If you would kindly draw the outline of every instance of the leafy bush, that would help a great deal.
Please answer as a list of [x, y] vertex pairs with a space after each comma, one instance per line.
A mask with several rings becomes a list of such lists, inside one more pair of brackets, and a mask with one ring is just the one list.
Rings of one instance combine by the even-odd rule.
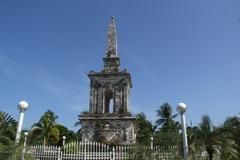
[[[8, 160], [6, 159], [12, 160], [16, 160], [20, 159], [23, 155], [22, 153], [23, 149], [23, 146], [17, 146], [16, 144], [13, 144], [9, 145], [0, 145], [0, 160]], [[25, 159], [26, 160], [34, 160], [34, 157], [31, 155], [26, 153], [24, 157]]]

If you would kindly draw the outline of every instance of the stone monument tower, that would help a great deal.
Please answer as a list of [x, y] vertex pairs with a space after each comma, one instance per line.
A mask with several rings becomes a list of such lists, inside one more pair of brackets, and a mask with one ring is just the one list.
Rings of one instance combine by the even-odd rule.
[[90, 80], [90, 97], [89, 112], [81, 116], [82, 130], [82, 140], [95, 141], [99, 141], [109, 143], [113, 143], [126, 145], [135, 143], [135, 133], [134, 124], [135, 118], [133, 118], [130, 112], [130, 90], [132, 86], [130, 73], [125, 69], [120, 71], [120, 59], [117, 52], [117, 39], [115, 22], [115, 18], [111, 16], [107, 37], [107, 45], [106, 54], [103, 59], [104, 65], [103, 69], [99, 72], [91, 71], [87, 74]]

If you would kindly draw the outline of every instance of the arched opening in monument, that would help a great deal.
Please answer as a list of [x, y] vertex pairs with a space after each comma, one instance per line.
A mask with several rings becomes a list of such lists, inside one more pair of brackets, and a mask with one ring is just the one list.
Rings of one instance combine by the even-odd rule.
[[109, 108], [109, 113], [113, 113], [113, 99], [110, 99]]
[[113, 99], [113, 90], [109, 88], [105, 91], [105, 113], [113, 113], [113, 109], [114, 111], [113, 106], [114, 108]]

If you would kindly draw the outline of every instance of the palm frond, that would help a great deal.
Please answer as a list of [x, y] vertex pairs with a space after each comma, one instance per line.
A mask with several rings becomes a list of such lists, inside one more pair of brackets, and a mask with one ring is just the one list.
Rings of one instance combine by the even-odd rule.
[[51, 140], [52, 138], [55, 143], [58, 142], [59, 138], [59, 131], [56, 127], [52, 127], [54, 128], [51, 128], [49, 135], [49, 139], [51, 136]]

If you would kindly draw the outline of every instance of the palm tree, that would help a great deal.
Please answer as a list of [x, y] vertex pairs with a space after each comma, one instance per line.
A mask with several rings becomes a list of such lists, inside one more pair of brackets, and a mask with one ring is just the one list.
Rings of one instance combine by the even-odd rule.
[[227, 124], [226, 121], [223, 127], [217, 127], [219, 128], [214, 127], [210, 118], [208, 115], [204, 115], [199, 126], [200, 128], [197, 134], [197, 138], [201, 141], [202, 141], [204, 147], [208, 154], [208, 158], [209, 160], [213, 160], [215, 158], [213, 154], [218, 153], [215, 155], [220, 157], [220, 159], [227, 160], [235, 160], [239, 159], [238, 157], [238, 153], [237, 148], [238, 146], [234, 140], [234, 137], [230, 131], [230, 130], [229, 126], [224, 126]]
[[166, 103], [162, 104], [164, 105], [161, 105], [157, 111], [157, 116], [160, 117], [156, 120], [155, 127], [156, 128], [160, 128], [158, 127], [162, 126], [162, 128], [169, 128], [176, 127], [176, 123], [174, 122], [174, 118], [178, 115], [176, 114], [172, 115], [172, 108], [170, 104]]
[[8, 144], [14, 141], [15, 136], [16, 132], [17, 122], [12, 116], [7, 113], [0, 111], [0, 144]]
[[240, 159], [240, 135], [239, 137], [240, 133], [240, 123], [237, 118], [238, 117], [230, 117], [228, 118], [227, 118], [223, 125], [224, 132], [222, 133], [226, 133], [231, 134], [232, 138], [236, 144], [237, 146], [238, 155], [238, 159]]
[[87, 111], [82, 111], [80, 115], [78, 115], [78, 121], [74, 124], [75, 128], [77, 126], [83, 125], [82, 124], [81, 118], [89, 114], [89, 112]]
[[136, 120], [135, 122], [137, 130], [137, 135], [136, 133], [137, 137], [136, 136], [137, 143], [138, 143], [142, 145], [150, 145], [151, 141], [151, 137], [153, 136], [153, 128], [151, 122], [148, 120], [147, 119], [146, 115], [142, 112], [136, 115]]
[[82, 111], [80, 115], [78, 115], [78, 121], [74, 124], [75, 128], [77, 126], [81, 126], [81, 128], [76, 132], [79, 134], [80, 134], [79, 136], [81, 137], [81, 131], [83, 130], [82, 122], [81, 118], [90, 114], [89, 113], [88, 111]]
[[177, 145], [180, 143], [181, 139], [179, 132], [180, 127], [179, 123], [174, 120], [174, 118], [178, 115], [172, 113], [172, 108], [170, 104], [166, 103], [162, 104], [157, 111], [157, 115], [158, 119], [156, 120], [154, 129], [158, 129], [157, 130], [155, 133], [155, 143], [159, 145]]
[[67, 137], [66, 138], [66, 143], [77, 141], [79, 140], [79, 138], [78, 134], [71, 130], [70, 130], [66, 127], [60, 124], [57, 124], [56, 127], [59, 131], [59, 140], [57, 144], [59, 146], [61, 146], [63, 141], [63, 136]]
[[220, 154], [220, 158], [223, 160], [237, 160], [239, 159], [238, 154], [239, 154], [237, 150], [237, 145], [231, 136], [231, 135], [225, 132], [221, 132], [223, 133], [220, 133], [217, 143], [217, 146], [219, 147], [216, 148], [217, 150]]
[[201, 122], [199, 126], [200, 126], [199, 136], [199, 140], [200, 138], [204, 144], [206, 151], [207, 151], [209, 160], [213, 160], [215, 149], [215, 147], [217, 143], [217, 134], [216, 130], [213, 126], [212, 122], [209, 116], [207, 115], [203, 115], [202, 118]]
[[34, 140], [39, 141], [43, 140], [43, 144], [45, 145], [51, 143], [57, 143], [59, 139], [59, 131], [56, 126], [56, 120], [58, 117], [55, 113], [50, 110], [48, 110], [48, 111], [44, 113], [44, 115], [40, 118], [39, 122], [38, 122], [34, 124], [33, 125], [31, 129], [31, 133], [30, 137]]
[[218, 137], [218, 148], [217, 148], [220, 154], [220, 158], [226, 160], [238, 160], [240, 157], [240, 148], [239, 144], [240, 140], [239, 136], [240, 132], [240, 123], [238, 122], [236, 117], [229, 117], [231, 118], [227, 118], [222, 127], [218, 128], [217, 131], [219, 136]]
[[187, 127], [187, 136], [188, 140], [189, 154], [191, 158], [189, 159], [196, 160], [200, 158], [198, 157], [201, 157], [203, 151], [205, 151], [205, 149], [202, 141], [200, 140], [198, 134], [199, 136], [200, 128], [197, 126], [195, 126], [191, 127], [193, 126], [189, 127], [191, 126]]

